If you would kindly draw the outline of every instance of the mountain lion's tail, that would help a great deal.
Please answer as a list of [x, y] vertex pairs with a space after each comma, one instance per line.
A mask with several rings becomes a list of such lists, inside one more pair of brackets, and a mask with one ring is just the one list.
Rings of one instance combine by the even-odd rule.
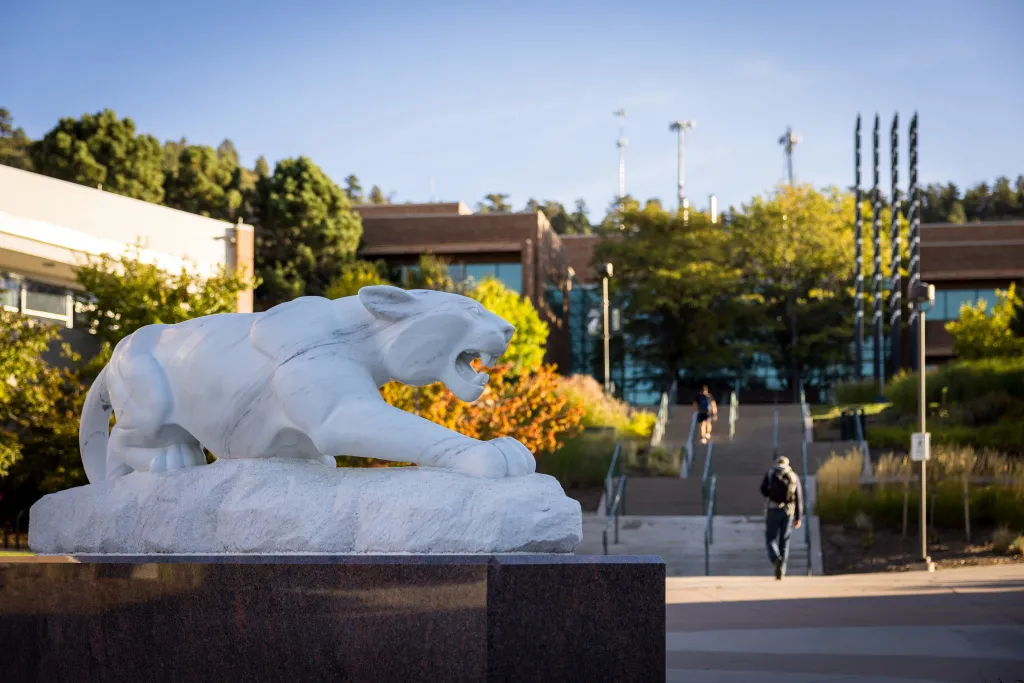
[[79, 445], [84, 468], [90, 484], [104, 481], [106, 477], [107, 444], [108, 440], [110, 415], [113, 411], [106, 380], [110, 365], [106, 365], [88, 390], [81, 417], [79, 433]]

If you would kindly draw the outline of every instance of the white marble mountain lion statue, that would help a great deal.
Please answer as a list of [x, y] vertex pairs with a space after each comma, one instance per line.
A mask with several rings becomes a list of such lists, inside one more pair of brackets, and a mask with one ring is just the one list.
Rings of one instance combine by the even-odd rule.
[[[221, 459], [296, 457], [335, 466], [334, 455], [349, 455], [403, 461], [485, 477], [521, 476], [535, 472], [535, 457], [513, 437], [478, 441], [386, 404], [377, 389], [391, 379], [418, 387], [442, 380], [459, 399], [472, 403], [482, 394], [489, 377], [470, 365], [477, 357], [488, 367], [505, 352], [515, 327], [466, 296], [424, 290], [408, 291], [388, 286], [363, 287], [357, 295], [336, 300], [305, 296], [261, 313], [212, 315], [172, 325], [146, 325], [121, 341], [88, 393], [80, 427], [80, 447], [87, 477], [92, 484], [136, 471], [162, 472], [205, 463], [203, 445]], [[111, 409], [117, 419], [112, 431], [108, 428]]]

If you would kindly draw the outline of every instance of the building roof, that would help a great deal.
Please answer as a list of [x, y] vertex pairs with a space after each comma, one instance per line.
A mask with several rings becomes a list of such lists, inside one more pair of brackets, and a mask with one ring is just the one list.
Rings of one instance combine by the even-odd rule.
[[364, 218], [393, 217], [415, 217], [445, 215], [451, 216], [472, 214], [471, 209], [462, 202], [423, 203], [397, 204], [357, 204], [351, 208]]
[[980, 223], [956, 224], [922, 224], [921, 229], [921, 260], [922, 278], [926, 281], [938, 284], [944, 281], [985, 281], [1012, 280], [1024, 278], [1024, 221], [993, 221]]
[[83, 255], [120, 254], [128, 247], [140, 244], [144, 247], [144, 257], [151, 258], [165, 268], [178, 270], [185, 260], [192, 262], [201, 273], [208, 273], [229, 261], [229, 251], [225, 238], [227, 231], [237, 226], [220, 221], [10, 167], [0, 166], [0, 249], [13, 257], [34, 259], [57, 264], [65, 270], [79, 261]]

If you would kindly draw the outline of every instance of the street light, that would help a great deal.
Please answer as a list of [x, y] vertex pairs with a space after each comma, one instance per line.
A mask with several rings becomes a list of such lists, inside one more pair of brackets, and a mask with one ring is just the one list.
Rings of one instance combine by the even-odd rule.
[[678, 186], [677, 190], [678, 198], [678, 208], [683, 212], [684, 218], [684, 222], [688, 220], [688, 201], [685, 194], [684, 151], [684, 145], [685, 131], [695, 129], [695, 121], [691, 120], [677, 120], [670, 123], [669, 130], [678, 134]]
[[921, 561], [927, 571], [934, 571], [934, 566], [927, 552], [927, 526], [926, 522], [927, 500], [926, 464], [930, 454], [930, 439], [926, 429], [927, 398], [926, 393], [926, 358], [925, 329], [926, 311], [930, 309], [935, 299], [935, 286], [920, 281], [909, 293], [912, 306], [917, 307], [919, 319], [918, 352], [919, 384], [919, 432], [912, 435], [911, 459], [921, 461], [920, 521]]
[[611, 393], [610, 360], [610, 336], [609, 313], [609, 281], [613, 274], [613, 265], [606, 262], [602, 279], [603, 296], [602, 294], [603, 320], [603, 340], [604, 362], [604, 389], [607, 394]]

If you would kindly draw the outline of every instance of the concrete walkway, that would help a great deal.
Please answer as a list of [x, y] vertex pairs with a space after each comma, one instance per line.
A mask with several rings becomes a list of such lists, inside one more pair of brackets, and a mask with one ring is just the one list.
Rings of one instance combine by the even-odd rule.
[[830, 681], [884, 683], [906, 683], [928, 681], [990, 683], [1024, 680], [1024, 564], [939, 571], [932, 574], [916, 572], [814, 577], [790, 577], [780, 583], [771, 579], [730, 577], [672, 578], [667, 581], [667, 680], [706, 683], [736, 681], [805, 683]]
[[[706, 519], [702, 516], [625, 516], [620, 521], [619, 544], [614, 544], [614, 529], [609, 529], [608, 548], [610, 555], [659, 555], [666, 562], [666, 575], [670, 577], [688, 577], [705, 576], [704, 534]], [[710, 554], [710, 570], [712, 575], [766, 577], [772, 574], [765, 547], [763, 515], [751, 517], [716, 516], [714, 520], [714, 540]], [[607, 522], [606, 518], [588, 514], [583, 518], [583, 540], [575, 551], [577, 555], [602, 555], [602, 533]], [[807, 574], [808, 551], [803, 530], [793, 532], [789, 561], [789, 573], [794, 574]]]

